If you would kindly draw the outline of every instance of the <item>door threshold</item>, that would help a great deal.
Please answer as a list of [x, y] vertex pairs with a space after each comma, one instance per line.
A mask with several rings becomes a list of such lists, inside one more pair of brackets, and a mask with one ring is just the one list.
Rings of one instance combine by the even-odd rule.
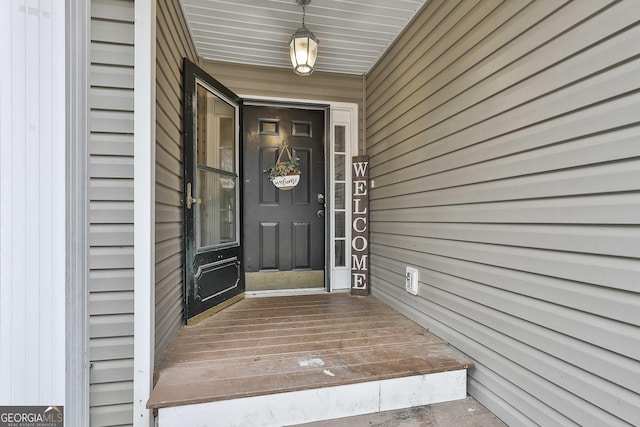
[[317, 287], [313, 288], [284, 289], [274, 290], [259, 290], [245, 291], [245, 298], [275, 297], [280, 296], [310, 295], [317, 294], [323, 294], [327, 293], [326, 289], [322, 287]]

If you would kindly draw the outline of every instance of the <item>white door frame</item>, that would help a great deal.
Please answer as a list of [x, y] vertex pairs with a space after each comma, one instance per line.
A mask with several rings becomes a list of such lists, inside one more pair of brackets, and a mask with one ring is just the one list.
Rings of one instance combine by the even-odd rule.
[[[359, 127], [358, 116], [358, 104], [320, 100], [288, 98], [282, 98], [244, 94], [239, 94], [240, 98], [245, 99], [277, 103], [279, 105], [285, 104], [298, 105], [303, 104], [323, 106], [328, 105], [330, 110], [329, 119], [329, 150], [325, 150], [330, 162], [330, 175], [327, 180], [327, 184], [334, 189], [334, 130], [336, 125], [343, 125], [347, 127], [346, 156], [346, 166], [350, 168], [351, 157], [359, 155], [358, 132]], [[351, 270], [350, 266], [351, 254], [351, 244], [345, 244], [345, 266], [335, 266], [335, 253], [334, 236], [326, 234], [325, 243], [330, 250], [329, 259], [325, 259], [325, 263], [329, 263], [331, 275], [329, 279], [330, 291], [351, 289]], [[334, 199], [329, 202], [331, 209], [327, 213], [329, 228], [326, 233], [333, 233], [335, 229], [335, 220]], [[345, 224], [346, 242], [350, 242], [351, 228], [351, 211], [349, 203], [345, 213]], [[351, 174], [348, 168], [345, 175], [346, 184], [345, 202], [351, 200]], [[334, 198], [333, 190], [328, 192]]]

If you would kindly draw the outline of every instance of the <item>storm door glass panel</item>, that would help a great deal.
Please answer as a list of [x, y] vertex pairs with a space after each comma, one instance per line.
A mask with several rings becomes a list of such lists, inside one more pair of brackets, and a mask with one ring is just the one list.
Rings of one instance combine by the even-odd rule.
[[235, 189], [237, 177], [225, 174], [198, 164], [198, 182], [200, 186], [200, 193], [201, 203], [195, 205], [196, 231], [196, 249], [234, 243], [236, 240], [236, 193]]
[[238, 192], [237, 159], [235, 145], [235, 131], [236, 123], [235, 108], [198, 83], [197, 88], [196, 158], [197, 178], [197, 194], [201, 203], [194, 205], [196, 250], [235, 244], [238, 242], [237, 205]]
[[333, 190], [334, 200], [334, 258], [336, 267], [342, 267], [346, 266], [346, 256], [345, 252], [347, 234], [346, 236], [347, 225], [346, 206], [345, 202], [346, 196], [346, 178], [347, 174], [346, 163], [346, 126], [336, 125], [334, 129], [334, 186]]

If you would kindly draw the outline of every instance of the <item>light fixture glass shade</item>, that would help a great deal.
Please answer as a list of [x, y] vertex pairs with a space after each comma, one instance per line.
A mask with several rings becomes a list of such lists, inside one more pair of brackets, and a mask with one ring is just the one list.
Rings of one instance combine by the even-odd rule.
[[317, 55], [318, 40], [312, 32], [310, 31], [304, 25], [292, 35], [290, 43], [290, 52], [291, 60], [295, 73], [302, 76], [309, 75], [313, 73]]

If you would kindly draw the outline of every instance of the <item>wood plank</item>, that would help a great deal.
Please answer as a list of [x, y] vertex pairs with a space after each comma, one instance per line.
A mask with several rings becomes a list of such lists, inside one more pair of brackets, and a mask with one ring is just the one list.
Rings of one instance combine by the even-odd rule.
[[148, 405], [155, 408], [275, 393], [464, 369], [473, 366], [467, 358], [451, 349], [445, 342], [373, 298], [352, 297], [345, 294], [322, 294], [290, 297], [246, 299], [192, 327], [184, 327], [170, 345], [158, 365], [156, 376], [157, 382]]
[[[241, 363], [234, 359], [225, 360], [214, 363], [200, 363], [168, 368], [161, 374], [163, 381], [170, 381], [173, 387], [183, 384], [192, 384], [238, 378], [248, 378], [256, 376], [284, 375], [328, 369], [344, 369], [347, 365], [352, 373], [369, 374], [395, 373], [405, 372], [413, 374], [422, 369], [427, 373], [443, 371], [453, 366], [457, 369], [461, 362], [452, 358], [447, 360], [450, 350], [445, 342], [430, 344], [413, 344], [382, 348], [375, 353], [368, 349], [361, 349], [350, 351], [323, 350], [313, 354], [302, 353], [293, 358], [274, 355], [258, 359], [254, 358]], [[413, 351], [415, 355], [407, 358], [407, 351]]]

